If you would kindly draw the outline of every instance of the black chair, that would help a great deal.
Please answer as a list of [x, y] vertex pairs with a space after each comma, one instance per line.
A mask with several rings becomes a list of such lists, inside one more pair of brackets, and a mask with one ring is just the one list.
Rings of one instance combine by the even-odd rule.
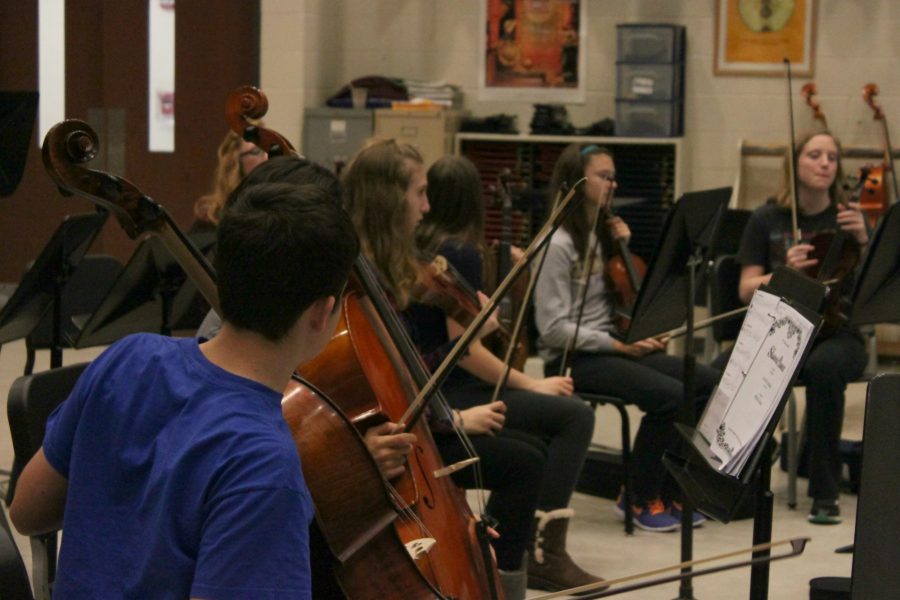
[[[576, 391], [577, 395], [587, 402], [596, 409], [597, 406], [609, 406], [615, 408], [620, 416], [621, 448], [619, 458], [619, 462], [622, 468], [622, 482], [623, 500], [625, 517], [624, 524], [626, 534], [632, 534], [634, 530], [633, 519], [633, 508], [631, 500], [632, 489], [630, 468], [631, 462], [631, 446], [630, 419], [626, 408], [628, 403], [623, 399], [616, 397]], [[591, 449], [588, 455], [588, 461], [592, 460], [592, 455], [597, 450]], [[589, 489], [591, 482], [586, 482], [584, 486]]]
[[900, 374], [880, 374], [869, 382], [864, 427], [864, 446], [861, 473], [861, 484], [856, 514], [854, 550], [851, 578], [826, 577], [814, 579], [810, 582], [810, 600], [836, 599], [877, 600], [897, 598], [900, 591], [900, 571], [896, 568], [900, 560], [900, 546], [896, 543], [900, 535], [900, 518], [896, 511], [885, 509], [893, 505], [900, 482], [900, 442], [896, 433], [900, 425]]
[[0, 599], [5, 600], [33, 600], [26, 567], [13, 538], [4, 514], [0, 510]]
[[[81, 363], [17, 378], [13, 383], [9, 392], [7, 408], [10, 429], [15, 458], [6, 503], [11, 503], [14, 496], [17, 481], [25, 465], [41, 447], [47, 419], [52, 411], [66, 399], [88, 363]], [[55, 577], [57, 546], [57, 534], [55, 533], [32, 537], [33, 591], [37, 599], [49, 599]]]
[[[122, 264], [110, 255], [86, 255], [78, 265], [65, 287], [62, 294], [60, 343], [62, 348], [73, 348], [80, 331], [79, 318], [84, 319], [95, 311], [108, 292], [122, 268]], [[26, 338], [26, 358], [25, 375], [31, 374], [34, 367], [36, 350], [51, 348], [53, 342], [52, 327], [52, 317], [49, 310], [35, 328]]]

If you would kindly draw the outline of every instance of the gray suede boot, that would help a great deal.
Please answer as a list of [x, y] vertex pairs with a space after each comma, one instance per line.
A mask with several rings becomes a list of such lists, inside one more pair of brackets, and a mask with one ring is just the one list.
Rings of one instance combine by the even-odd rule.
[[520, 569], [513, 571], [498, 570], [500, 578], [500, 582], [505, 594], [506, 600], [524, 600], [526, 596], [527, 570], [527, 559], [524, 559]]
[[[535, 541], [530, 553], [528, 565], [528, 588], [557, 591], [588, 585], [600, 583], [603, 579], [586, 572], [576, 565], [566, 551], [566, 538], [569, 521], [574, 514], [573, 509], [558, 509], [547, 512], [536, 511], [536, 520]], [[593, 592], [603, 588], [598, 586]]]

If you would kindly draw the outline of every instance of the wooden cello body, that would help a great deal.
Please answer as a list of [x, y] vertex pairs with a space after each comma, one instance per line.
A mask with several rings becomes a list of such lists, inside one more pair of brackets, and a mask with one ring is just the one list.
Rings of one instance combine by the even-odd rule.
[[[391, 484], [396, 492], [393, 500], [400, 517], [393, 523], [405, 544], [430, 537], [436, 541], [430, 550], [417, 557], [416, 563], [429, 582], [442, 593], [455, 598], [483, 598], [502, 597], [496, 568], [486, 556], [478, 529], [480, 525], [468, 505], [463, 491], [448, 477], [436, 477], [435, 472], [444, 467], [427, 423], [420, 419], [407, 430], [417, 435], [417, 442], [410, 456], [406, 473]], [[301, 366], [299, 371], [340, 404], [342, 409], [359, 430], [386, 420], [399, 421], [419, 387], [418, 379], [406, 368], [407, 360], [393, 342], [396, 332], [389, 332], [357, 271], [342, 301], [343, 313], [336, 332], [326, 349], [314, 360]]]

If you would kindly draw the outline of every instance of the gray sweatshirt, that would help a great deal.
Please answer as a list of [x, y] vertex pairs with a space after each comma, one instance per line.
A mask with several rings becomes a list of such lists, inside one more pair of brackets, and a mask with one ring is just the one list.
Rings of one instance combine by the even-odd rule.
[[[579, 280], [583, 269], [571, 237], [565, 230], [559, 229], [554, 233], [548, 248], [546, 258], [535, 288], [535, 317], [539, 334], [538, 347], [540, 356], [547, 362], [559, 357], [575, 335], [576, 323], [581, 295]], [[581, 322], [576, 342], [577, 350], [593, 352], [611, 351], [613, 339], [608, 332], [613, 329], [613, 308], [609, 301], [603, 274], [603, 262], [599, 254], [594, 260]]]

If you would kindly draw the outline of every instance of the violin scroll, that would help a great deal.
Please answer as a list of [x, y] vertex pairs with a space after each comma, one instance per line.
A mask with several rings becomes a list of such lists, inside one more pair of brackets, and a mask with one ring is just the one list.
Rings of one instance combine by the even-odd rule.
[[268, 101], [266, 95], [256, 87], [250, 86], [241, 86], [230, 93], [226, 100], [226, 119], [231, 129], [243, 139], [256, 145], [268, 153], [269, 157], [285, 155], [298, 155], [292, 144], [279, 133], [252, 122], [263, 117], [268, 112]]
[[862, 96], [867, 105], [874, 111], [873, 120], [882, 120], [884, 117], [882, 107], [873, 99], [878, 95], [879, 91], [877, 84], [873, 83], [868, 83], [863, 87]]

